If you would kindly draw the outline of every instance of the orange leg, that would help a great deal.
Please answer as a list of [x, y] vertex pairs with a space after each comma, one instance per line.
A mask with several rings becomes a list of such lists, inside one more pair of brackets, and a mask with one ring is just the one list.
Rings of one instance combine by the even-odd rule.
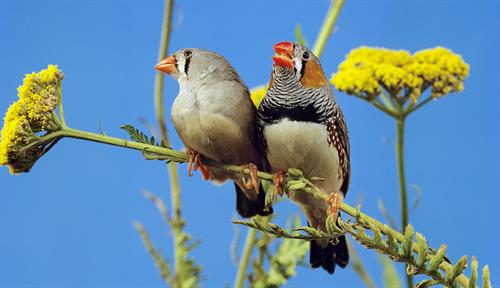
[[[192, 175], [193, 165], [194, 163], [196, 158], [197, 152], [193, 150], [188, 148], [187, 150], [188, 152], [189, 157], [188, 168], [188, 175], [190, 178], [193, 174]], [[197, 170], [197, 168], [195, 165], [194, 170]]]
[[335, 220], [337, 219], [339, 214], [340, 208], [340, 204], [342, 203], [343, 199], [343, 195], [340, 193], [331, 193], [326, 200], [326, 202], [330, 204], [330, 212]]
[[197, 171], [198, 169], [201, 171], [203, 179], [205, 180], [209, 180], [210, 179], [210, 175], [208, 167], [202, 164], [200, 159], [201, 155], [196, 151], [192, 149], [188, 148], [189, 159], [188, 166], [188, 176], [192, 176], [192, 170]]
[[285, 182], [285, 178], [286, 178], [285, 172], [281, 171], [279, 171], [273, 174], [274, 178], [275, 194], [281, 196], [283, 196], [284, 193], [283, 186]]
[[[259, 191], [258, 178], [257, 176], [258, 168], [255, 164], [251, 163], [247, 164], [249, 165], [244, 165], [240, 166], [240, 172], [242, 179], [242, 181], [246, 189], [254, 189], [258, 193]], [[247, 181], [243, 172], [244, 168], [248, 168], [250, 172], [249, 175], [250, 179], [248, 180]]]

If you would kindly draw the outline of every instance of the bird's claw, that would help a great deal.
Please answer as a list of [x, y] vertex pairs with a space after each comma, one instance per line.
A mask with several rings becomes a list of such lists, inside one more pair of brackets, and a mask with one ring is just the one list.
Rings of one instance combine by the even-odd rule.
[[[255, 189], [256, 192], [259, 193], [258, 176], [257, 177], [258, 170], [258, 168], [255, 164], [251, 163], [247, 164], [249, 165], [244, 165], [240, 166], [240, 172], [242, 179], [243, 185], [244, 185], [246, 189], [250, 190], [251, 189]], [[249, 173], [249, 178], [248, 180], [245, 178], [244, 171], [245, 168], [248, 168], [250, 172]]]
[[284, 171], [279, 171], [273, 174], [274, 180], [275, 195], [278, 196], [283, 196], [284, 192], [283, 185], [284, 185], [286, 176]]
[[188, 176], [192, 177], [192, 170], [196, 171], [199, 169], [201, 172], [204, 180], [209, 180], [210, 176], [209, 170], [207, 166], [202, 164], [201, 161], [201, 155], [196, 151], [192, 149], [188, 149], [189, 158], [188, 167]]
[[329, 205], [330, 203], [330, 212], [334, 220], [335, 219], [336, 220], [339, 214], [340, 206], [343, 200], [343, 197], [341, 193], [332, 193], [327, 197], [326, 201]]

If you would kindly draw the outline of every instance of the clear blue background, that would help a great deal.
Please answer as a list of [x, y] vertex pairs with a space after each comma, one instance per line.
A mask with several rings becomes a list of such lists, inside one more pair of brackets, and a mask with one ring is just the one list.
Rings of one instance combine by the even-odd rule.
[[[447, 243], [449, 255], [454, 261], [464, 254], [477, 256], [481, 264], [490, 264], [493, 283], [498, 284], [500, 261], [498, 225], [500, 160], [498, 73], [500, 45], [498, 35], [500, 5], [492, 1], [347, 1], [338, 20], [336, 31], [328, 43], [322, 61], [328, 74], [333, 72], [349, 50], [361, 45], [401, 48], [414, 51], [439, 45], [451, 48], [471, 65], [470, 77], [465, 82], [465, 91], [431, 103], [409, 119], [407, 130], [407, 179], [423, 189], [422, 203], [411, 215], [411, 222], [435, 247]], [[65, 139], [39, 161], [28, 175], [11, 176], [5, 167], [0, 170], [0, 287], [163, 287], [159, 275], [131, 223], [137, 219], [146, 225], [155, 244], [171, 259], [170, 234], [153, 205], [142, 196], [141, 190], [152, 191], [169, 201], [166, 167], [160, 162], [144, 161], [138, 152], [82, 141]], [[4, 111], [17, 98], [16, 89], [25, 73], [42, 69], [51, 63], [58, 64], [65, 74], [64, 101], [67, 120], [70, 126], [97, 132], [100, 128], [110, 135], [127, 137], [118, 127], [126, 122], [141, 126], [141, 118], [154, 123], [153, 86], [163, 7], [162, 1], [1, 1], [0, 6], [0, 110]], [[293, 40], [294, 25], [301, 23], [306, 37], [312, 45], [328, 6], [328, 1], [246, 1], [178, 1], [175, 6], [175, 23], [171, 41], [171, 51], [186, 47], [201, 47], [217, 51], [230, 60], [250, 87], [266, 83], [271, 69], [272, 45], [281, 40]], [[394, 218], [400, 218], [393, 143], [396, 134], [393, 121], [366, 103], [337, 92], [349, 126], [352, 151], [352, 183], [346, 202], [353, 205], [361, 202], [364, 212], [383, 219], [376, 203], [381, 198]], [[233, 283], [236, 269], [230, 258], [230, 247], [236, 227], [230, 223], [235, 215], [233, 185], [216, 187], [196, 176], [188, 179], [185, 165], [180, 165], [183, 194], [183, 214], [188, 220], [187, 230], [203, 242], [192, 254], [203, 267], [203, 287], [219, 287]], [[301, 268], [289, 287], [353, 287], [363, 285], [350, 267], [329, 276], [322, 271]], [[380, 263], [374, 252], [357, 248], [377, 284], [382, 284]], [[177, 82], [166, 79], [166, 112], [178, 91]], [[286, 201], [274, 209], [282, 219], [299, 211], [297, 207]], [[169, 126], [174, 148], [181, 148], [181, 144]], [[410, 201], [416, 198], [410, 189]]]

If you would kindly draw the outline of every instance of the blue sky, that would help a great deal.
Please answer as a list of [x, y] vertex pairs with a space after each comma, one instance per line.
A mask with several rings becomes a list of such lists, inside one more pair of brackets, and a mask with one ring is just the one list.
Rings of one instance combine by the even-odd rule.
[[[333, 72], [350, 49], [363, 45], [402, 49], [412, 51], [442, 45], [460, 54], [471, 66], [470, 76], [465, 83], [465, 91], [433, 102], [409, 118], [407, 130], [407, 179], [422, 188], [423, 194], [420, 205], [411, 215], [411, 222], [435, 247], [447, 243], [450, 258], [456, 260], [464, 254], [477, 256], [481, 264], [490, 264], [493, 283], [497, 283], [500, 260], [496, 214], [500, 200], [498, 181], [500, 174], [498, 72], [499, 66], [498, 13], [500, 5], [493, 1], [347, 1], [338, 19], [336, 31], [328, 43], [321, 61], [328, 75]], [[130, 222], [137, 219], [147, 227], [155, 244], [171, 259], [170, 234], [154, 207], [142, 196], [141, 191], [148, 190], [168, 200], [168, 181], [165, 166], [159, 162], [145, 161], [138, 152], [78, 140], [64, 139], [39, 161], [28, 175], [11, 176], [4, 167], [0, 171], [0, 287], [163, 287], [158, 273]], [[102, 129], [109, 135], [126, 136], [118, 127], [125, 123], [141, 126], [141, 118], [154, 123], [153, 85], [163, 6], [162, 1], [1, 1], [0, 6], [0, 111], [4, 111], [16, 98], [16, 89], [25, 73], [42, 69], [48, 64], [58, 64], [65, 74], [63, 86], [66, 118], [70, 126], [91, 131]], [[309, 43], [313, 43], [329, 1], [178, 1], [175, 6], [175, 23], [171, 41], [171, 51], [186, 47], [199, 47], [217, 51], [229, 59], [250, 87], [267, 82], [271, 68], [272, 44], [293, 38], [294, 26], [299, 22]], [[353, 205], [361, 202], [363, 211], [382, 220], [377, 204], [379, 197], [396, 219], [399, 212], [394, 151], [395, 128], [393, 121], [371, 106], [355, 98], [335, 92], [346, 117], [351, 137], [352, 181], [346, 202]], [[229, 253], [235, 229], [230, 220], [235, 217], [233, 185], [217, 187], [201, 180], [199, 175], [187, 178], [185, 165], [180, 165], [183, 194], [183, 212], [188, 221], [187, 230], [203, 243], [192, 254], [203, 267], [203, 287], [217, 287], [233, 283], [236, 270]], [[301, 268], [289, 287], [355, 287], [363, 285], [350, 268], [328, 275], [322, 271]], [[374, 252], [356, 247], [376, 282], [381, 283], [380, 264]], [[168, 112], [179, 87], [174, 80], [166, 79], [165, 105]], [[274, 208], [281, 220], [298, 212], [297, 207], [287, 201]], [[182, 147], [169, 125], [174, 148]], [[415, 199], [415, 193], [410, 192], [410, 200]]]

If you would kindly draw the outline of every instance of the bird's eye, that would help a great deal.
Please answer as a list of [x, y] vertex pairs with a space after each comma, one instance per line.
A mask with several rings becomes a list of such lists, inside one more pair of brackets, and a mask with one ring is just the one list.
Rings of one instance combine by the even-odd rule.
[[184, 56], [186, 57], [190, 57], [192, 55], [192, 51], [191, 50], [188, 50], [184, 51]]
[[308, 60], [310, 56], [308, 52], [307, 51], [303, 53], [302, 57], [304, 60]]

